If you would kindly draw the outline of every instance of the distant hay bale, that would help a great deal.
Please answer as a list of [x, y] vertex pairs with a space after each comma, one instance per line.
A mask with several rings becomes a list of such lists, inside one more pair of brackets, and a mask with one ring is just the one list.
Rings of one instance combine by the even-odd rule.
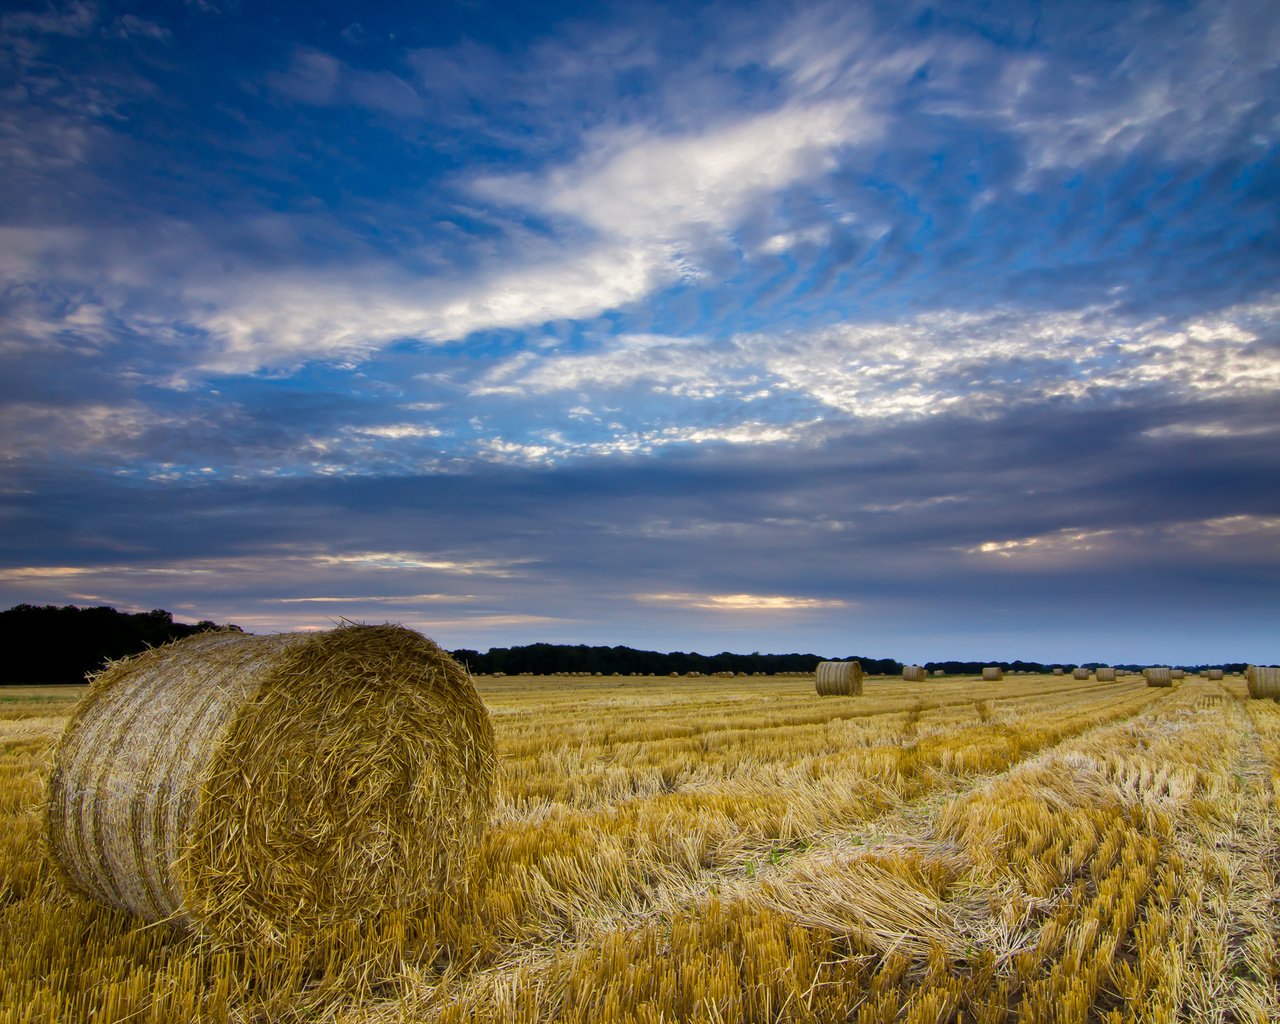
[[902, 678], [906, 681], [924, 681], [927, 674], [924, 668], [918, 665], [907, 665], [903, 667]]
[[1074, 669], [1072, 674], [1074, 679], [1079, 680], [1085, 680], [1089, 679], [1090, 675], [1089, 669], [1080, 667]]
[[931, 673], [935, 677], [939, 677], [944, 676], [944, 670], [940, 669], [936, 669]]
[[1205, 672], [1205, 678], [1209, 680], [1222, 680], [1224, 677], [1224, 673], [1222, 669], [1207, 669]]
[[1184, 680], [1186, 675], [1185, 670], [1175, 668], [1170, 670], [1171, 678], [1175, 681]]
[[1116, 681], [1117, 675], [1117, 669], [1110, 667], [1098, 667], [1095, 671], [1095, 677], [1098, 682], [1112, 682]]
[[1144, 669], [1142, 673], [1146, 680], [1146, 684], [1151, 687], [1172, 687], [1172, 676], [1171, 669], [1167, 667], [1149, 667]]
[[1272, 666], [1259, 666], [1249, 665], [1246, 670], [1245, 676], [1250, 698], [1267, 698], [1280, 699], [1280, 667]]
[[1002, 680], [1004, 674], [1002, 669], [997, 666], [989, 666], [982, 669], [982, 676], [983, 680]]
[[823, 661], [818, 664], [815, 674], [815, 688], [818, 696], [839, 695], [848, 696], [861, 695], [863, 691], [863, 673], [860, 663], [856, 661], [846, 662]]
[[1054, 667], [1052, 670], [1052, 675], [1057, 676], [1061, 676], [1065, 675], [1065, 670], [1061, 667]]
[[71, 718], [55, 753], [46, 804], [46, 840], [65, 882], [79, 892], [152, 921], [166, 920], [226, 945], [256, 947], [328, 941], [345, 931], [367, 937], [458, 897], [492, 809], [496, 765], [492, 725], [468, 673], [432, 641], [402, 626], [345, 626], [323, 633], [254, 636], [228, 632], [206, 633], [113, 664], [97, 676]]

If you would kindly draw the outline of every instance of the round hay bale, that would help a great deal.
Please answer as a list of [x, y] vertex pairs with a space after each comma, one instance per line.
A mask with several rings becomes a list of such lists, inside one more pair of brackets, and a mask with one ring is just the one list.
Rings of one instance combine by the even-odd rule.
[[1061, 667], [1054, 667], [1052, 670], [1052, 675], [1057, 676], [1061, 676], [1065, 675], [1065, 670]]
[[1272, 666], [1259, 666], [1249, 665], [1246, 670], [1245, 676], [1250, 698], [1273, 698], [1280, 699], [1280, 667]]
[[1167, 667], [1150, 667], [1143, 670], [1143, 675], [1146, 680], [1146, 684], [1151, 687], [1172, 687], [1172, 676], [1171, 669]]
[[999, 680], [1003, 679], [1003, 672], [1001, 668], [997, 666], [989, 666], [982, 669], [982, 678], [985, 680]]
[[1222, 680], [1224, 677], [1224, 673], [1222, 669], [1207, 669], [1205, 672], [1205, 678], [1209, 680]]
[[902, 676], [905, 681], [924, 681], [927, 674], [924, 668], [918, 665], [906, 665], [903, 669]]
[[57, 748], [46, 801], [46, 836], [56, 864], [74, 890], [152, 921], [167, 920], [228, 946], [294, 945], [344, 932], [372, 935], [388, 922], [424, 912], [458, 897], [492, 808], [496, 761], [492, 725], [468, 673], [432, 641], [404, 627], [346, 625], [328, 632], [261, 636], [208, 632], [113, 664], [97, 676], [74, 713]]
[[1110, 667], [1098, 667], [1095, 671], [1095, 677], [1098, 682], [1112, 682], [1116, 681], [1117, 675], [1117, 669]]
[[1086, 668], [1080, 667], [1074, 669], [1072, 674], [1074, 679], [1079, 680], [1087, 680], [1090, 676], [1090, 671]]
[[856, 661], [846, 662], [837, 662], [825, 661], [819, 663], [815, 672], [815, 687], [818, 696], [839, 695], [848, 696], [861, 695], [863, 691], [863, 673], [860, 663]]
[[1174, 681], [1185, 680], [1186, 674], [1184, 669], [1171, 669], [1170, 675]]
[[936, 669], [931, 673], [935, 677], [941, 677], [945, 675], [944, 670], [940, 669]]

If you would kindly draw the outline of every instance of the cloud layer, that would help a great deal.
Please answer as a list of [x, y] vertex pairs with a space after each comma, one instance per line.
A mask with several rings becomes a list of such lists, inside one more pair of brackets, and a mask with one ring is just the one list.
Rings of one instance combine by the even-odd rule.
[[0, 18], [0, 280], [2, 597], [168, 607], [264, 629], [314, 626], [330, 615], [403, 618], [471, 646], [540, 639], [931, 655], [1071, 657], [1079, 635], [1125, 659], [1178, 642], [1191, 660], [1242, 655], [1277, 609], [1277, 408], [1280, 404], [1279, 16], [1272, 4], [1240, 1], [1175, 7], [905, 7], [816, 3], [497, 15], [462, 5], [424, 17], [353, 11], [324, 21], [196, 4], [152, 18], [97, 2], [13, 10]]

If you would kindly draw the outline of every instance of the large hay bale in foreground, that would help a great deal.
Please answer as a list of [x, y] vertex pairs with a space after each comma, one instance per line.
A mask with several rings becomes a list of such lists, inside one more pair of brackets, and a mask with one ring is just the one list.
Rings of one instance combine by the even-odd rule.
[[1207, 669], [1205, 672], [1205, 678], [1209, 680], [1222, 680], [1224, 677], [1224, 673], [1222, 669]]
[[982, 678], [985, 680], [999, 680], [1003, 679], [1003, 670], [997, 666], [989, 666], [982, 669]]
[[1246, 679], [1249, 696], [1253, 698], [1271, 698], [1280, 699], [1280, 667], [1272, 666], [1259, 666], [1249, 665], [1246, 670]]
[[400, 626], [347, 626], [323, 633], [255, 636], [210, 632], [115, 663], [97, 677], [75, 711], [57, 748], [46, 804], [47, 837], [56, 863], [73, 889], [151, 921], [169, 920], [225, 945], [264, 946], [321, 940], [344, 931], [370, 936], [396, 917], [428, 912], [465, 884], [471, 858], [491, 812], [496, 764], [492, 723], [466, 671], [429, 639]]
[[863, 673], [860, 663], [856, 661], [843, 661], [839, 662], [823, 661], [818, 664], [815, 674], [815, 685], [817, 696], [838, 695], [851, 696], [863, 694]]
[[1091, 674], [1088, 668], [1079, 667], [1074, 669], [1072, 674], [1074, 679], [1079, 680], [1088, 680]]
[[1099, 682], [1114, 682], [1117, 678], [1117, 669], [1110, 667], [1098, 667], [1095, 671], [1095, 679]]
[[922, 666], [916, 665], [906, 665], [903, 669], [902, 676], [905, 681], [924, 681], [927, 675], [926, 671]]
[[1172, 672], [1170, 668], [1166, 667], [1148, 667], [1143, 670], [1143, 675], [1146, 680], [1146, 684], [1151, 687], [1172, 687]]

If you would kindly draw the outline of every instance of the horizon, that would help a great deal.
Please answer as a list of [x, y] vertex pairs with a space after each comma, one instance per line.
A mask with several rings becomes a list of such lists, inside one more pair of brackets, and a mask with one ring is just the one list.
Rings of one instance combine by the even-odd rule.
[[[641, 654], [686, 655], [708, 658], [720, 656], [817, 657], [823, 660], [864, 660], [868, 662], [894, 661], [902, 665], [958, 663], [997, 665], [1036, 664], [1046, 667], [1110, 667], [1136, 669], [1164, 663], [1138, 661], [1113, 663], [1103, 661], [1055, 660], [1030, 657], [970, 658], [939, 657], [917, 662], [888, 655], [860, 652], [837, 654], [817, 654], [812, 651], [712, 651], [671, 649], [666, 651], [634, 648], [625, 644], [576, 644], [572, 642], [550, 644], [544, 641], [531, 641], [524, 644], [497, 644], [485, 649], [456, 647], [449, 651], [454, 655], [464, 651], [486, 656], [496, 650], [511, 650], [540, 645], [558, 647], [585, 647], [589, 649], [627, 649]], [[181, 621], [165, 609], [130, 610], [104, 606], [60, 606], [34, 605], [47, 608], [72, 607], [81, 610], [103, 610], [133, 615], [159, 611], [165, 612], [176, 622]], [[303, 626], [296, 632], [313, 632], [345, 625], [405, 625], [398, 622], [377, 623], [335, 619], [323, 626]], [[1170, 663], [1172, 668], [1196, 668], [1215, 667], [1248, 663], [1230, 659], [1215, 661]], [[250, 635], [260, 635], [243, 629], [235, 622], [212, 622], [219, 629], [233, 628]], [[189, 626], [213, 620], [198, 619], [181, 624]], [[4, 611], [13, 611], [22, 606], [14, 606]]]
[[0, 14], [7, 117], [0, 126], [1, 362], [0, 603], [106, 605], [237, 624], [254, 633], [323, 628], [339, 619], [401, 621], [453, 650], [561, 643], [668, 651], [886, 651], [904, 659], [1125, 664], [1273, 663], [1280, 584], [1280, 6], [1252, 0], [1147, 7], [936, 4], [492, 5], [482, 0], [366, 8], [327, 2], [257, 11], [227, 0], [180, 4], [25, 3]]

